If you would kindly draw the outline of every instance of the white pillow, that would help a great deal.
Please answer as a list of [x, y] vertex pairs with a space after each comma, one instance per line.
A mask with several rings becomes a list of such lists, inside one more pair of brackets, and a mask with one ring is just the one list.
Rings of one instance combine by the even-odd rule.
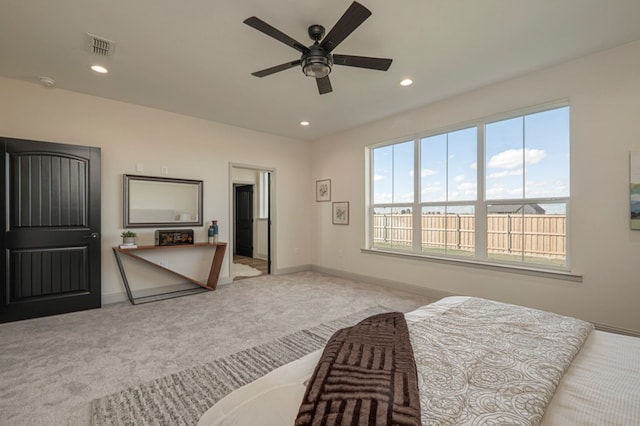
[[306, 382], [311, 376], [321, 356], [323, 350], [318, 350], [290, 363], [280, 367], [251, 383], [239, 388], [223, 398], [203, 414], [199, 421], [197, 426], [253, 426], [257, 425], [266, 426], [281, 426], [287, 424], [294, 424], [303, 397], [306, 389]]

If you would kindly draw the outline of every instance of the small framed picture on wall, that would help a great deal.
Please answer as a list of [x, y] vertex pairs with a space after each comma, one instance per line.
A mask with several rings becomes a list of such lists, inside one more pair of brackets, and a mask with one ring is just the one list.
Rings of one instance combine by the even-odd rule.
[[640, 151], [635, 152], [631, 152], [630, 157], [630, 210], [631, 230], [640, 230]]
[[332, 205], [332, 223], [336, 225], [349, 225], [349, 202], [333, 202]]
[[325, 201], [331, 201], [331, 179], [326, 179], [324, 180], [320, 180], [316, 181], [316, 202]]

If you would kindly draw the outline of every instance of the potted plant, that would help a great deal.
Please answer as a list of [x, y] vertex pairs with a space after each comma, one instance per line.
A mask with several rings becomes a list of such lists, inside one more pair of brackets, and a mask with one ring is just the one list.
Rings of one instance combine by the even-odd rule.
[[135, 245], [136, 243], [136, 238], [137, 234], [135, 232], [131, 231], [123, 231], [121, 235], [123, 239], [123, 245]]

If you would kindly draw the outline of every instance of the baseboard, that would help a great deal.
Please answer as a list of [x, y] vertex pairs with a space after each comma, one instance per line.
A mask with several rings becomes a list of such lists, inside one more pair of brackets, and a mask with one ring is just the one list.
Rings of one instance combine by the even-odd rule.
[[625, 335], [635, 337], [640, 337], [640, 332], [638, 331], [621, 328], [616, 327], [597, 323], [593, 323], [596, 329], [596, 330], [603, 331], [611, 333]]
[[282, 275], [308, 271], [312, 270], [312, 265], [306, 264], [308, 265], [301, 265], [292, 267], [284, 268], [280, 268], [276, 270], [273, 274], [276, 275]]
[[128, 301], [126, 294], [127, 293], [110, 293], [108, 294], [103, 294], [102, 297], [102, 306], [104, 306], [123, 302]]
[[316, 265], [312, 265], [310, 270], [357, 281], [364, 282], [398, 290], [404, 291], [439, 300], [445, 297], [456, 296], [459, 294], [445, 292], [412, 284], [359, 274], [349, 272], [335, 269], [323, 267]]

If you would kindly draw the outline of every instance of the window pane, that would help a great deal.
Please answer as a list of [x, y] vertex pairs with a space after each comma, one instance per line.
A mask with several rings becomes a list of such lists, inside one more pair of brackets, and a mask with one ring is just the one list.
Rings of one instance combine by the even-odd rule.
[[393, 145], [393, 203], [409, 203], [413, 202], [414, 196], [414, 179], [413, 175], [414, 167], [414, 142], [411, 141]]
[[448, 133], [448, 186], [448, 197], [447, 201], [465, 201], [476, 200], [477, 196], [477, 173], [476, 169], [477, 157], [477, 127], [466, 129]]
[[447, 169], [447, 135], [443, 134], [421, 139], [421, 198], [422, 202], [442, 202], [446, 201], [447, 193], [446, 189]]
[[475, 227], [474, 206], [424, 206], [422, 209], [421, 223], [422, 229], [422, 251], [435, 254], [444, 254], [460, 256], [475, 256]]
[[492, 123], [486, 126], [486, 174], [487, 200], [509, 199], [564, 197], [569, 196], [569, 166], [570, 130], [569, 107], [565, 107]]
[[569, 195], [569, 175], [570, 129], [569, 107], [565, 107], [524, 116], [525, 134], [525, 198], [533, 198], [565, 197]]
[[403, 203], [409, 203], [413, 202], [413, 196], [414, 141], [406, 142], [373, 149], [373, 198], [374, 204]]
[[524, 205], [520, 204], [507, 204], [503, 205], [488, 205], [487, 224], [487, 253], [489, 258], [503, 261], [522, 262], [522, 226]]
[[477, 127], [452, 132], [421, 139], [421, 202], [443, 202], [465, 200], [477, 200]]
[[412, 238], [412, 213], [410, 207], [391, 207], [387, 208], [374, 208], [373, 223], [373, 248], [401, 250], [411, 251], [413, 243]]
[[527, 204], [505, 204], [488, 206], [487, 225], [487, 246], [489, 258], [504, 261], [509, 261], [560, 266], [566, 265], [566, 203], [555, 203], [543, 204], [529, 203]]
[[505, 199], [522, 199], [524, 195], [523, 183], [524, 163], [523, 116], [488, 124], [485, 128], [485, 139], [486, 161], [485, 168], [486, 184], [486, 199], [492, 200]]
[[430, 206], [422, 208], [421, 224], [422, 244], [422, 251], [426, 252], [444, 254], [446, 253], [446, 227], [445, 222], [446, 210], [446, 206]]
[[378, 204], [391, 203], [392, 199], [392, 175], [393, 153], [393, 146], [386, 146], [384, 147], [373, 149], [373, 183], [373, 200], [374, 204]]
[[526, 263], [531, 263], [562, 266], [566, 265], [566, 203], [551, 203], [549, 204], [540, 204], [536, 210], [525, 212], [524, 219], [524, 259]]

